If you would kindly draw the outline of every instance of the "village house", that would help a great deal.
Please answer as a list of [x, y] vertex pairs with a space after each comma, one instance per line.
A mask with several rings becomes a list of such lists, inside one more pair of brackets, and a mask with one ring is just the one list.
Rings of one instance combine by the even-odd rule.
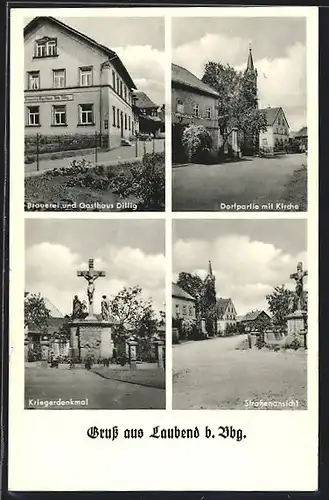
[[299, 131], [294, 134], [293, 139], [297, 142], [299, 146], [299, 150], [302, 152], [307, 151], [308, 145], [308, 132], [307, 127], [302, 127]]
[[181, 148], [181, 136], [184, 128], [192, 123], [195, 125], [201, 125], [206, 128], [212, 138], [214, 150], [218, 148], [219, 140], [218, 110], [217, 101], [219, 96], [217, 92], [208, 85], [204, 83], [189, 71], [182, 67], [172, 63], [172, 122], [173, 134], [172, 138], [173, 144], [173, 150]]
[[265, 311], [261, 310], [256, 310], [248, 313], [239, 320], [239, 322], [243, 324], [244, 326], [249, 328], [251, 332], [252, 331], [269, 327], [271, 323], [271, 319], [270, 317]]
[[176, 284], [172, 282], [172, 314], [175, 319], [185, 319], [196, 320], [196, 314], [195, 307], [196, 299], [189, 294], [181, 288]]
[[152, 134], [156, 137], [160, 136], [162, 121], [158, 113], [158, 106], [148, 97], [146, 93], [138, 91], [134, 93], [134, 105], [135, 113], [138, 117], [139, 127], [139, 132], [142, 134]]
[[272, 108], [268, 106], [268, 108], [259, 110], [265, 112], [266, 116], [267, 124], [267, 130], [264, 132], [260, 132], [259, 137], [259, 145], [260, 149], [266, 152], [273, 153], [276, 151], [284, 151], [287, 146], [288, 148], [289, 140], [289, 126], [283, 110], [281, 107]]
[[136, 127], [133, 109], [133, 92], [136, 87], [128, 71], [116, 53], [67, 25], [52, 17], [36, 17], [24, 28], [25, 62], [25, 136], [39, 134], [48, 136], [73, 134], [78, 142], [83, 136], [99, 134], [102, 139], [102, 145], [110, 148], [118, 146], [133, 135]]
[[226, 327], [229, 325], [235, 325], [236, 323], [237, 313], [234, 305], [231, 298], [218, 298], [216, 302], [217, 327], [217, 333], [221, 334], [225, 333]]

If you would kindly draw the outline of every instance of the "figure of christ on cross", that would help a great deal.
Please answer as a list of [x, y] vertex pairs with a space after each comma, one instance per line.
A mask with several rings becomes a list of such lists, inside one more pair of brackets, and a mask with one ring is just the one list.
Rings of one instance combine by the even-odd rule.
[[290, 279], [294, 279], [296, 283], [296, 287], [295, 291], [297, 298], [297, 310], [301, 311], [302, 309], [303, 311], [304, 299], [304, 277], [308, 276], [308, 271], [304, 271], [302, 262], [299, 262], [297, 266], [297, 272], [294, 273], [290, 275]]
[[87, 293], [89, 305], [89, 316], [93, 316], [94, 312], [93, 311], [93, 297], [95, 289], [95, 283], [94, 285], [95, 280], [99, 277], [106, 277], [105, 271], [96, 271], [94, 268], [94, 259], [89, 259], [88, 267], [88, 271], [83, 271], [77, 270], [77, 277], [83, 277], [88, 281], [87, 289]]

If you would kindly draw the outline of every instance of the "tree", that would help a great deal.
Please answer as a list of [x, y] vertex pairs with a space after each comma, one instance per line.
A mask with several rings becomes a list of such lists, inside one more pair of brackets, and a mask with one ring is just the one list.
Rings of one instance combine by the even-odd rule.
[[217, 317], [216, 302], [217, 304], [216, 296], [215, 281], [214, 277], [207, 276], [204, 282], [203, 287], [202, 295], [200, 303], [201, 313], [206, 322], [206, 330], [209, 335], [214, 335], [216, 332], [216, 321]]
[[48, 320], [50, 316], [50, 310], [46, 307], [45, 300], [40, 294], [30, 294], [25, 298], [24, 305], [24, 326], [26, 327], [34, 323], [38, 328], [42, 330], [46, 330], [48, 325]]
[[204, 285], [203, 280], [197, 274], [193, 274], [186, 272], [180, 272], [178, 277], [177, 284], [182, 289], [196, 299], [195, 307], [196, 317], [198, 317], [200, 312], [200, 301], [203, 293], [203, 289]]
[[283, 285], [275, 287], [271, 294], [266, 295], [266, 300], [267, 300], [272, 317], [273, 326], [282, 330], [286, 330], [287, 320], [287, 316], [292, 313], [295, 308], [295, 304], [296, 298], [294, 292], [288, 289]]
[[125, 335], [129, 330], [133, 330], [135, 334], [143, 332], [148, 328], [152, 327], [156, 324], [155, 315], [151, 301], [146, 302], [141, 298], [142, 290], [139, 286], [129, 287], [130, 288], [124, 287], [110, 302], [110, 309], [114, 318], [118, 321], [120, 334]]
[[266, 131], [267, 126], [267, 122], [265, 113], [257, 109], [257, 101], [256, 80], [252, 74], [238, 72], [231, 66], [213, 62], [208, 62], [205, 67], [204, 75], [202, 81], [210, 86], [219, 93], [218, 104], [218, 108], [219, 126], [223, 142], [222, 146], [223, 150], [234, 128], [245, 134], [255, 135], [262, 131]]

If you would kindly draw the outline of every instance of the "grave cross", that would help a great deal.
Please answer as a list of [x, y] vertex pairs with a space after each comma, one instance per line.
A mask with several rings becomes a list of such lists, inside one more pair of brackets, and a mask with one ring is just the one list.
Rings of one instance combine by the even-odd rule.
[[77, 277], [83, 277], [88, 281], [87, 289], [87, 293], [89, 305], [89, 316], [93, 316], [93, 297], [95, 289], [95, 283], [94, 285], [95, 280], [99, 277], [105, 277], [106, 275], [105, 271], [98, 271], [94, 269], [94, 259], [89, 259], [88, 264], [88, 271], [77, 270]]

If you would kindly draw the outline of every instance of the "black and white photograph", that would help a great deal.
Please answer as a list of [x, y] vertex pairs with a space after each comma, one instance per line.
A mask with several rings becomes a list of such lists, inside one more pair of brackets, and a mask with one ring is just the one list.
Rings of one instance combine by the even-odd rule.
[[165, 409], [165, 293], [164, 222], [160, 220], [109, 220], [31, 219], [26, 221], [24, 323], [25, 389], [25, 409]]
[[160, 17], [66, 17], [35, 17], [24, 21], [24, 64], [25, 204], [25, 211], [104, 211], [108, 212], [163, 211], [165, 202], [165, 164], [164, 19]]
[[[252, 17], [172, 18], [172, 24], [172, 183], [173, 211], [232, 211], [307, 212], [307, 168], [308, 152], [306, 36], [306, 17], [267, 17]], [[314, 73], [309, 78], [318, 78]]]
[[173, 275], [172, 298], [173, 386], [173, 409], [192, 410], [203, 409], [254, 410], [307, 410], [308, 273], [307, 269], [306, 220], [174, 220], [173, 225]]

